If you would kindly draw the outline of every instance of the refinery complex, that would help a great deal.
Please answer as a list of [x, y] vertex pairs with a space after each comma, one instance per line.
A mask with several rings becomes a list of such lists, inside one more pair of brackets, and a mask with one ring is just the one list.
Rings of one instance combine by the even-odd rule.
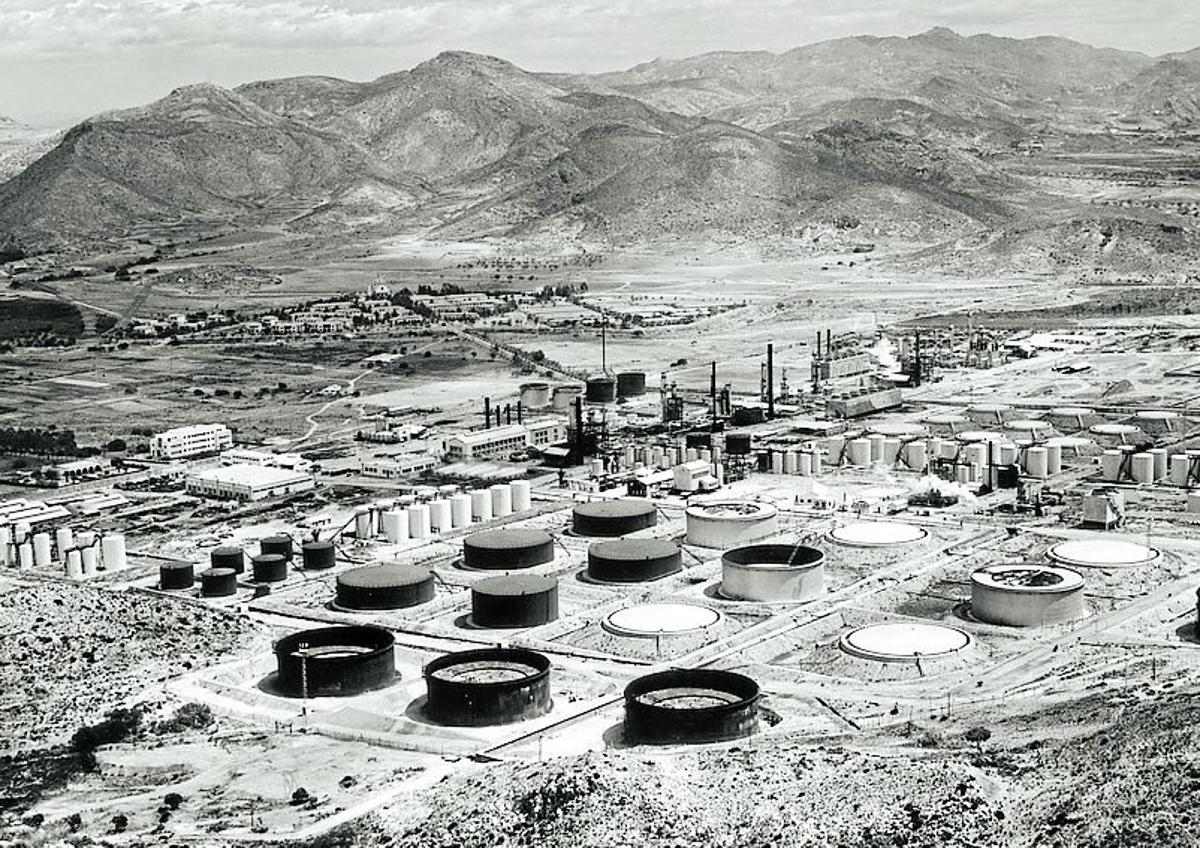
[[[1127, 334], [1088, 329], [1001, 334], [901, 324], [764, 344], [732, 361], [611, 368], [604, 323], [593, 329], [600, 363], [513, 370], [511, 386], [473, 387], [435, 409], [385, 406], [372, 396], [320, 397], [339, 424], [316, 437], [244, 443], [220, 420], [154, 432], [147, 452], [35, 491], [14, 486], [0, 505], [0, 598], [89, 591], [247, 632], [231, 645], [127, 688], [124, 702], [159, 715], [189, 704], [256, 741], [239, 759], [256, 786], [222, 785], [211, 803], [172, 813], [175, 838], [239, 841], [319, 835], [357, 815], [383, 810], [449, 776], [495, 764], [626, 749], [656, 753], [784, 740], [848, 738], [930, 720], [985, 724], [1024, 706], [1031, 710], [1122, 679], [1182, 680], [1196, 671], [1200, 606], [1200, 453], [1181, 354], [1131, 356]], [[96, 750], [102, 778], [126, 786], [94, 801], [93, 821], [124, 813], [137, 786], [183, 783], [206, 793], [205, 773], [130, 743]], [[276, 765], [300, 740], [334, 762], [386, 763], [361, 782]], [[45, 730], [47, 743], [103, 716], [66, 711], [62, 726]], [[65, 815], [63, 794], [48, 792], [29, 808]], [[1143, 345], [1174, 345], [1158, 330], [1144, 331]]]

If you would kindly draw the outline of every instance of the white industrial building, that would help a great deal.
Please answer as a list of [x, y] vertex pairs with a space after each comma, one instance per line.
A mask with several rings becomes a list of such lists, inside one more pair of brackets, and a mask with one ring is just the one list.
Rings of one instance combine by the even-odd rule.
[[150, 442], [150, 454], [153, 459], [172, 460], [219, 452], [233, 447], [233, 436], [229, 428], [222, 424], [200, 424], [174, 428], [152, 436]]
[[251, 501], [311, 490], [316, 486], [312, 475], [276, 467], [242, 463], [217, 467], [195, 472], [186, 478], [186, 490], [189, 494], [206, 497]]
[[449, 461], [459, 461], [469, 459], [506, 459], [515, 452], [522, 452], [528, 447], [528, 430], [522, 425], [514, 424], [485, 429], [478, 431], [453, 435], [446, 439], [446, 456]]
[[232, 448], [221, 453], [220, 458], [223, 464], [246, 464], [278, 467], [302, 472], [307, 471], [311, 468], [312, 462], [295, 453], [275, 453], [244, 448]]
[[362, 473], [367, 476], [386, 478], [394, 478], [417, 474], [437, 467], [440, 463], [434, 456], [424, 453], [407, 453], [394, 456], [374, 458], [362, 461]]

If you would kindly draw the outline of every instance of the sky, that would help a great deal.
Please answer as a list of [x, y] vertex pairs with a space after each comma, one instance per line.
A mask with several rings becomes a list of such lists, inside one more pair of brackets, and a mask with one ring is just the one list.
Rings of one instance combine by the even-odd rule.
[[1012, 37], [1058, 35], [1097, 45], [1161, 54], [1200, 47], [1200, 0], [823, 0], [365, 0], [0, 0], [0, 114], [39, 126], [64, 126], [101, 111], [147, 103], [186, 83], [209, 82], [227, 86], [258, 79], [317, 73], [361, 81], [413, 66], [445, 50], [466, 50], [500, 56], [528, 70], [582, 72], [620, 69], [659, 57], [676, 58], [714, 50], [783, 50], [830, 38], [857, 35], [909, 35], [942, 25], [965, 35], [983, 32]]

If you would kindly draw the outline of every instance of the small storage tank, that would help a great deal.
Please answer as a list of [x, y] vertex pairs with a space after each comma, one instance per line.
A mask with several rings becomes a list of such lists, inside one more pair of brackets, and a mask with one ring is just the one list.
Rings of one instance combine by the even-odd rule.
[[1026, 450], [1025, 459], [1025, 470], [1027, 475], [1039, 479], [1045, 479], [1048, 475], [1048, 458], [1046, 449], [1043, 447], [1031, 447]]
[[51, 552], [52, 548], [50, 535], [44, 532], [40, 532], [33, 535], [32, 540], [33, 545], [34, 563], [37, 568], [48, 568], [52, 561], [52, 556]]
[[492, 497], [490, 491], [484, 490], [477, 490], [470, 493], [472, 509], [472, 515], [475, 521], [482, 522], [492, 520]]
[[614, 401], [616, 396], [616, 384], [613, 378], [605, 376], [590, 377], [586, 382], [585, 399], [590, 403], [608, 403]]
[[673, 669], [637, 678], [626, 687], [624, 694], [625, 707], [624, 736], [629, 743], [640, 744], [700, 743], [735, 739], [751, 735], [758, 730], [759, 687], [751, 678], [732, 672], [713, 669]]
[[387, 542], [394, 545], [408, 538], [409, 521], [406, 509], [393, 508], [383, 512], [380, 519], [383, 534]]
[[67, 552], [66, 563], [66, 575], [69, 579], [78, 580], [84, 577], [81, 554], [78, 550], [71, 550]]
[[303, 543], [301, 547], [301, 554], [302, 566], [304, 570], [322, 570], [332, 568], [336, 565], [336, 549], [332, 540], [316, 540]]
[[159, 572], [159, 588], [163, 590], [184, 590], [192, 588], [194, 581], [194, 575], [193, 564], [186, 562], [173, 562], [160, 565]]
[[381, 565], [356, 568], [337, 576], [336, 602], [337, 607], [353, 610], [380, 610], [409, 608], [433, 600], [435, 593], [435, 581], [433, 572], [426, 568], [398, 563], [390, 563]]
[[55, 546], [60, 560], [65, 558], [66, 552], [74, 547], [74, 534], [70, 526], [58, 527], [55, 533]]
[[492, 515], [497, 518], [509, 516], [512, 512], [512, 502], [511, 489], [508, 484], [494, 484], [490, 488]]
[[112, 533], [102, 537], [101, 544], [103, 567], [108, 570], [123, 569], [126, 565], [126, 544], [124, 535], [119, 533]]
[[721, 594], [731, 599], [761, 602], [806, 601], [824, 594], [824, 553], [819, 549], [803, 545], [777, 544], [750, 545], [733, 549], [723, 553]]
[[355, 538], [362, 540], [370, 539], [373, 535], [374, 531], [372, 516], [370, 509], [366, 507], [358, 507], [355, 511]]
[[486, 570], [511, 570], [527, 568], [552, 561], [554, 557], [554, 539], [544, 531], [524, 529], [498, 529], [474, 533], [463, 540], [463, 563], [466, 568]]
[[774, 535], [778, 532], [778, 510], [771, 504], [754, 501], [714, 501], [690, 505], [686, 510], [687, 544], [721, 549], [738, 546]]
[[427, 688], [425, 711], [435, 722], [449, 726], [483, 726], [521, 721], [544, 715], [551, 710], [550, 662], [544, 655], [522, 648], [486, 648], [448, 654], [431, 661], [423, 670]]
[[1153, 483], [1154, 479], [1154, 467], [1155, 469], [1154, 457], [1148, 453], [1136, 453], [1131, 458], [1131, 475], [1134, 482], [1145, 484]]
[[514, 480], [509, 485], [511, 496], [511, 508], [513, 513], [519, 513], [531, 509], [532, 505], [532, 500], [531, 483], [527, 480]]
[[1012, 626], [1029, 627], [1060, 623], [1081, 618], [1087, 614], [1083, 595], [1084, 581], [1082, 575], [1068, 569], [1036, 564], [1001, 564], [978, 569], [971, 576], [971, 612], [974, 617], [990, 623]]
[[858, 467], [863, 467], [868, 466], [871, 462], [871, 444], [868, 438], [857, 438], [849, 441], [846, 446], [846, 454], [849, 464]]
[[245, 558], [242, 548], [234, 546], [221, 546], [212, 550], [210, 554], [210, 564], [212, 568], [221, 569], [229, 569], [239, 574], [245, 570]]
[[646, 373], [639, 371], [618, 372], [616, 379], [616, 392], [618, 397], [625, 398], [645, 395], [646, 387]]
[[431, 535], [431, 520], [429, 506], [425, 504], [415, 504], [408, 509], [409, 525], [409, 537], [415, 539], [425, 539]]
[[293, 541], [290, 536], [283, 534], [277, 534], [260, 540], [260, 553], [278, 554], [284, 557], [284, 559], [290, 561], [293, 557]]
[[750, 433], [731, 433], [725, 435], [726, 452], [732, 456], [746, 456], [751, 454], [752, 450], [752, 442]]
[[525, 574], [490, 577], [476, 582], [471, 589], [471, 622], [475, 627], [503, 629], [511, 628], [534, 627], [556, 620], [558, 616], [558, 578], [551, 576]]
[[260, 554], [252, 558], [252, 571], [254, 580], [261, 583], [270, 582], [277, 582], [285, 580], [287, 575], [287, 562], [281, 554]]
[[545, 382], [531, 382], [520, 385], [520, 402], [525, 409], [538, 410], [547, 408], [551, 402], [551, 386]]
[[572, 527], [574, 533], [585, 536], [610, 537], [621, 536], [654, 526], [657, 520], [657, 512], [655, 507], [650, 501], [628, 498], [597, 501], [577, 505], [573, 508]]
[[214, 567], [201, 572], [201, 597], [228, 597], [236, 594], [237, 588], [237, 572], [230, 568], [220, 567]]
[[454, 495], [450, 499], [452, 527], [458, 528], [469, 526], [472, 522], [472, 499], [470, 494], [466, 493], [459, 493]]
[[450, 532], [453, 528], [451, 505], [449, 501], [440, 499], [429, 502], [429, 510], [431, 525], [432, 529], [439, 533], [445, 533]]
[[1111, 449], [1103, 452], [1101, 456], [1102, 479], [1107, 482], [1115, 482], [1121, 480], [1121, 472], [1125, 457], [1125, 452], [1115, 449]]
[[583, 393], [583, 387], [578, 385], [560, 385], [554, 387], [552, 394], [552, 407], [554, 411], [561, 412], [566, 412], [570, 410], [576, 401]]
[[596, 581], [614, 583], [631, 583], [655, 580], [682, 570], [682, 554], [678, 545], [668, 540], [642, 539], [615, 539], [593, 543], [589, 548], [587, 576]]

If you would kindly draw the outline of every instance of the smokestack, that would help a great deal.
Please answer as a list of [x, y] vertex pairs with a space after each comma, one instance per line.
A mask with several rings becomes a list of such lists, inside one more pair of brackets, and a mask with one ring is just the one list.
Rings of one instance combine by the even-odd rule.
[[518, 400], [517, 403], [517, 419], [518, 423], [523, 423], [523, 406], [522, 401]]
[[717, 425], [718, 412], [717, 401], [717, 364], [714, 360], [711, 364], [710, 385], [710, 396], [712, 420], [711, 423], [711, 429], [715, 432]]
[[484, 397], [485, 430], [491, 427], [491, 416], [490, 397]]
[[767, 348], [767, 396], [768, 410], [767, 415], [770, 420], [775, 418], [774, 366], [773, 353], [773, 343], [768, 343]]
[[921, 350], [921, 335], [919, 331], [915, 335], [915, 348], [914, 359], [913, 378], [912, 383], [913, 387], [918, 387], [921, 385], [922, 375]]
[[818, 330], [816, 334], [816, 358], [819, 360], [822, 354], [821, 341], [821, 332]]
[[497, 404], [495, 408], [495, 422], [497, 427], [501, 426], [502, 420], [502, 411], [501, 407]]
[[512, 413], [511, 404], [505, 404], [505, 423], [512, 425]]
[[826, 340], [825, 353], [827, 358], [832, 358], [832, 334], [831, 329], [826, 329]]
[[607, 314], [602, 311], [602, 373], [607, 374], [608, 373], [606, 356], [606, 340]]
[[575, 402], [575, 434], [574, 457], [576, 464], [581, 464], [584, 457], [583, 432], [583, 402], [581, 397], [576, 397]]

